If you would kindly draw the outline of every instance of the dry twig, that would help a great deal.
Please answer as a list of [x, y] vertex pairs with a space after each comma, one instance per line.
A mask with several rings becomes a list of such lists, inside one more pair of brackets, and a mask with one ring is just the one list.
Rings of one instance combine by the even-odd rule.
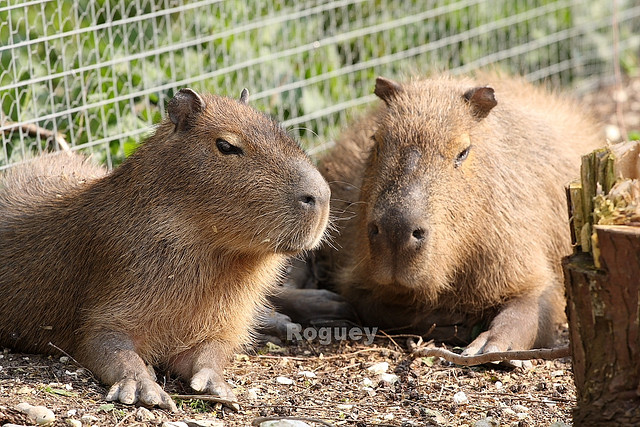
[[19, 124], [5, 118], [2, 122], [3, 125], [7, 125], [10, 127], [3, 129], [4, 133], [12, 132], [17, 129], [22, 130], [22, 132], [32, 137], [55, 141], [63, 151], [70, 151], [70, 147], [61, 133], [52, 131], [41, 127], [35, 124]]
[[469, 366], [479, 365], [494, 362], [503, 362], [513, 360], [520, 360], [543, 359], [548, 360], [566, 357], [571, 355], [569, 347], [567, 346], [549, 349], [539, 349], [497, 352], [493, 352], [470, 356], [464, 356], [450, 351], [443, 348], [420, 348], [415, 345], [410, 344], [410, 349], [413, 357], [431, 357], [429, 356], [441, 357], [447, 361], [458, 365]]

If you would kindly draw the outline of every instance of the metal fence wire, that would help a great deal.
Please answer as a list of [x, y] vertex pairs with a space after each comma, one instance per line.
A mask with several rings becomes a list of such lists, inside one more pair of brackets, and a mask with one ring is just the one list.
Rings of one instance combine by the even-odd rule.
[[0, 0], [0, 170], [44, 151], [67, 147], [89, 152], [110, 167], [122, 161], [164, 115], [167, 101], [181, 87], [236, 97], [245, 86], [251, 91], [250, 103], [278, 119], [313, 154], [333, 140], [352, 114], [374, 99], [372, 88], [377, 74], [399, 79], [414, 74], [442, 70], [465, 72], [494, 63], [510, 71], [525, 74], [530, 80], [544, 80], [582, 90], [613, 75], [613, 23], [619, 28], [618, 54], [623, 68], [637, 69], [640, 46], [640, 6], [636, 0], [278, 0], [201, 0], [75, 0]]

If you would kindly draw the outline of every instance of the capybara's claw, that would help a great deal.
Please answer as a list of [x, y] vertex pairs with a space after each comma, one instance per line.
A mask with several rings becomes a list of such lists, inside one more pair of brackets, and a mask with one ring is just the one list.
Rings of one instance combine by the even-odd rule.
[[191, 387], [196, 391], [203, 393], [207, 393], [216, 396], [225, 401], [225, 405], [236, 411], [240, 408], [236, 401], [236, 397], [231, 388], [224, 380], [225, 379], [213, 369], [209, 368], [202, 368], [191, 378]]
[[175, 412], [177, 411], [177, 407], [169, 395], [154, 381], [150, 378], [144, 378], [137, 380], [130, 378], [125, 378], [111, 386], [105, 398], [108, 401], [118, 401], [125, 404], [133, 404], [138, 402], [147, 406], [155, 406]]
[[191, 387], [198, 392], [206, 392], [226, 400], [234, 401], [236, 398], [231, 389], [224, 380], [214, 369], [208, 368], [201, 368], [192, 378], [191, 383]]

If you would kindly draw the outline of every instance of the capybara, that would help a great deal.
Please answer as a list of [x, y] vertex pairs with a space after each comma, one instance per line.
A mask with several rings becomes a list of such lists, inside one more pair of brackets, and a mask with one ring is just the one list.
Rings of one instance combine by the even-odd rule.
[[384, 78], [377, 78], [374, 92], [384, 102], [345, 131], [318, 167], [331, 186], [337, 232], [316, 257], [324, 266], [325, 279], [354, 307], [363, 323], [388, 329], [433, 332], [433, 325], [441, 328], [439, 339], [469, 344], [464, 354], [553, 346], [557, 324], [564, 319], [564, 302], [560, 259], [571, 251], [564, 185], [579, 173], [580, 156], [599, 145], [599, 130], [573, 101], [517, 78], [489, 72], [472, 78], [441, 75], [426, 79], [413, 79], [403, 84]]
[[110, 387], [106, 399], [177, 409], [172, 399], [157, 383], [147, 365], [163, 368], [190, 382], [192, 389], [235, 400], [223, 377], [223, 368], [231, 354], [249, 341], [256, 314], [279, 279], [288, 257], [319, 245], [328, 221], [330, 188], [296, 142], [272, 119], [248, 106], [246, 89], [238, 100], [181, 89], [167, 105], [168, 116], [137, 151], [109, 174], [78, 155], [63, 153], [43, 156], [7, 171], [0, 183], [0, 344], [22, 352], [55, 353], [57, 348], [70, 354]]

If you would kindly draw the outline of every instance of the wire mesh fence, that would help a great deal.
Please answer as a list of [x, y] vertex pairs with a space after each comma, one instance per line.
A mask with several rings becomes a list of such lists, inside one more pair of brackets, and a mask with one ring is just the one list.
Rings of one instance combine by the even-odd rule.
[[614, 19], [614, 2], [607, 0], [305, 0], [200, 0], [75, 0], [1, 0], [0, 5], [0, 168], [5, 168], [39, 152], [66, 147], [90, 152], [110, 167], [123, 160], [164, 115], [164, 105], [181, 86], [234, 97], [245, 87], [249, 88], [251, 104], [277, 118], [313, 154], [334, 138], [351, 114], [373, 100], [373, 81], [378, 74], [399, 79], [412, 74], [443, 70], [466, 72], [492, 63], [535, 80], [545, 79], [582, 88], [613, 75], [613, 22], [618, 24], [620, 39], [618, 50], [621, 65], [628, 70], [637, 69], [640, 46], [640, 7], [635, 0], [618, 0]]

